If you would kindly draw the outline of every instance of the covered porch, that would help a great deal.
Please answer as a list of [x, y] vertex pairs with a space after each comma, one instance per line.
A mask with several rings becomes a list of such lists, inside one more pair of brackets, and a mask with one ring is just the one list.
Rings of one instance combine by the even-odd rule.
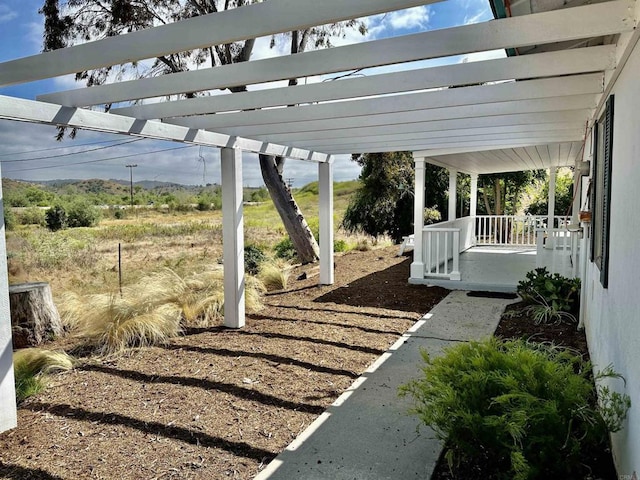
[[[416, 169], [414, 228], [412, 239], [414, 250], [410, 283], [440, 286], [448, 288], [480, 291], [515, 292], [519, 281], [524, 279], [527, 272], [541, 267], [568, 277], [580, 277], [582, 227], [580, 227], [578, 216], [579, 206], [575, 199], [571, 211], [559, 216], [555, 210], [555, 192], [557, 169], [563, 166], [574, 166], [574, 188], [580, 188], [581, 174], [580, 163], [580, 149], [573, 141], [553, 148], [527, 149], [527, 159], [540, 169], [547, 167], [549, 175], [548, 215], [477, 215], [479, 174], [500, 173], [490, 161], [481, 169], [461, 171], [470, 175], [470, 215], [456, 219], [457, 191], [457, 177], [461, 163], [467, 161], [467, 154], [442, 155], [436, 159], [414, 154]], [[425, 163], [433, 163], [449, 170], [449, 215], [447, 220], [433, 225], [424, 225], [425, 194]], [[521, 156], [524, 149], [509, 149], [510, 151], [486, 152], [496, 157], [507, 155]]]

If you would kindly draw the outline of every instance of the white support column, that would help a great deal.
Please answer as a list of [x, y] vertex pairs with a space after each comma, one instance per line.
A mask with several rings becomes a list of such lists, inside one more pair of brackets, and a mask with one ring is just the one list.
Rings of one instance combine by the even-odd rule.
[[5, 232], [2, 188], [0, 184], [0, 432], [15, 428], [17, 424], [17, 415], [14, 376], [12, 358], [13, 351], [12, 344], [10, 307], [8, 289], [8, 277]]
[[548, 219], [547, 224], [548, 230], [554, 229], [555, 203], [556, 182], [557, 172], [557, 168], [553, 167], [549, 169], [549, 182], [548, 205]]
[[581, 206], [582, 198], [581, 194], [582, 188], [582, 174], [581, 176], [582, 157], [577, 157], [575, 163], [573, 175], [573, 200], [570, 220], [572, 225], [579, 225], [579, 213]]
[[245, 293], [244, 260], [243, 206], [242, 169], [242, 151], [230, 148], [221, 148], [222, 191], [223, 235], [224, 289], [224, 326], [231, 328], [242, 328], [245, 324]]
[[425, 268], [423, 256], [423, 235], [424, 219], [425, 197], [425, 157], [414, 157], [415, 165], [414, 227], [414, 240], [413, 261], [410, 267], [410, 278], [422, 280], [424, 279]]
[[333, 220], [333, 168], [332, 161], [330, 158], [328, 162], [321, 162], [318, 164], [319, 178], [319, 230], [320, 264], [319, 285], [330, 285], [334, 283], [334, 243]]
[[453, 169], [449, 169], [449, 201], [448, 216], [448, 220], [451, 221], [456, 219], [457, 193], [457, 171]]
[[478, 185], [478, 174], [474, 173], [470, 175], [470, 209], [469, 216], [476, 216], [477, 214]]

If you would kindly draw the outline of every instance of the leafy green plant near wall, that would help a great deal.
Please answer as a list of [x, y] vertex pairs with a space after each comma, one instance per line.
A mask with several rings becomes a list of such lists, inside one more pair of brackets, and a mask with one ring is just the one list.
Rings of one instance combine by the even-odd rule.
[[[441, 438], [446, 441], [447, 449], [445, 456], [451, 466], [456, 462], [482, 459], [487, 471], [496, 472], [487, 478], [525, 480], [539, 478], [581, 478], [581, 454], [601, 446], [608, 438], [608, 433], [619, 430], [630, 406], [629, 397], [603, 387], [597, 390], [591, 376], [592, 366], [581, 358], [557, 347], [520, 341], [502, 341], [493, 338], [480, 342], [465, 343], [448, 349], [442, 357], [432, 359], [424, 352], [423, 377], [400, 387], [400, 395], [411, 395], [415, 402], [413, 412]], [[621, 378], [614, 371], [608, 369], [598, 375], [598, 379], [604, 377]]]
[[526, 279], [519, 282], [517, 290], [518, 294], [522, 297], [525, 302], [545, 305], [557, 312], [563, 312], [574, 313], [578, 311], [580, 288], [581, 284], [578, 278], [571, 279], [563, 276], [557, 273], [551, 275], [545, 267], [544, 267], [534, 269], [526, 274]]

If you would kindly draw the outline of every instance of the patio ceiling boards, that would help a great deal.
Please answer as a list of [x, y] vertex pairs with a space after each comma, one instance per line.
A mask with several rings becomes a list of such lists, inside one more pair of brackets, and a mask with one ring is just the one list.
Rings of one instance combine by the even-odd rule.
[[[325, 161], [330, 154], [400, 150], [418, 151], [443, 163], [455, 163], [460, 171], [473, 169], [480, 173], [509, 169], [549, 167], [551, 162], [571, 163], [588, 121], [599, 103], [607, 79], [616, 66], [616, 45], [608, 45], [427, 68], [319, 83], [116, 108], [109, 114], [87, 111], [80, 107], [262, 83], [499, 49], [555, 43], [630, 32], [635, 28], [635, 1], [618, 0], [609, 2], [528, 15], [268, 59], [37, 96], [41, 102], [15, 101], [0, 97], [0, 117], [59, 124], [262, 152], [277, 153], [306, 160]], [[189, 19], [177, 23], [0, 64], [0, 85], [7, 85], [219, 43], [248, 38], [428, 3], [408, 0], [306, 1], [271, 0], [227, 12]]]

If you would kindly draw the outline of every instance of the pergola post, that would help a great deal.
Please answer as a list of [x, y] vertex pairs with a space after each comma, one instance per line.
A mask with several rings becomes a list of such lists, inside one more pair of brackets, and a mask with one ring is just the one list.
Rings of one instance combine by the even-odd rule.
[[242, 169], [242, 151], [231, 148], [221, 148], [223, 234], [224, 291], [224, 326], [231, 328], [242, 328], [245, 324], [245, 293], [244, 260], [243, 206]]
[[476, 216], [477, 214], [478, 185], [478, 174], [473, 172], [470, 176], [470, 209], [469, 216]]
[[2, 188], [0, 184], [0, 432], [17, 427], [17, 415], [14, 376], [12, 359], [13, 359], [11, 320], [8, 287], [8, 278], [4, 215]]
[[456, 219], [457, 193], [457, 171], [453, 169], [448, 169], [449, 173], [449, 197], [448, 216], [448, 220], [451, 221]]
[[320, 262], [319, 285], [330, 285], [334, 283], [334, 249], [333, 214], [333, 167], [331, 158], [326, 162], [321, 162], [318, 164], [319, 178], [319, 234]]
[[425, 197], [425, 157], [414, 157], [415, 166], [414, 227], [414, 240], [413, 261], [410, 267], [410, 275], [411, 279], [416, 279], [423, 280], [424, 276], [425, 268], [423, 256], [423, 235], [424, 219]]
[[547, 226], [548, 230], [552, 230], [555, 226], [554, 224], [555, 210], [555, 200], [556, 184], [557, 170], [554, 166], [549, 169], [549, 176], [548, 209], [548, 217]]

